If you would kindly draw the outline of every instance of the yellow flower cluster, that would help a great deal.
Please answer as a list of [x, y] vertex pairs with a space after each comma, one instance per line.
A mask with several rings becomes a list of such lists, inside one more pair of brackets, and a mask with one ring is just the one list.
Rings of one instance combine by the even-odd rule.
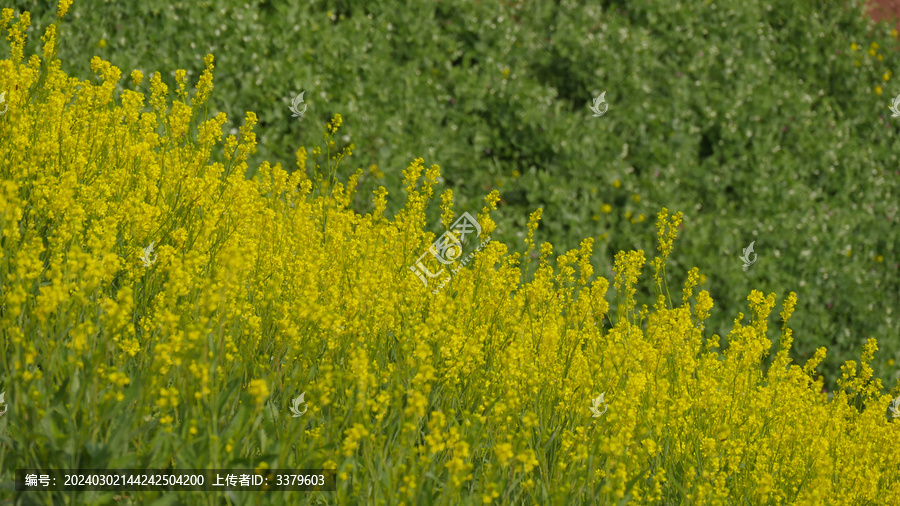
[[249, 394], [253, 397], [257, 405], [261, 405], [268, 397], [270, 392], [269, 393], [268, 387], [264, 379], [255, 379], [250, 381], [247, 389]]
[[[328, 466], [361, 486], [339, 487], [334, 501], [398, 504], [491, 502], [503, 497], [522, 503], [856, 504], [877, 503], [900, 494], [900, 451], [900, 424], [884, 415], [891, 399], [872, 373], [876, 341], [867, 342], [859, 364], [845, 364], [840, 391], [825, 395], [815, 369], [825, 356], [824, 348], [801, 367], [789, 358], [792, 335], [786, 324], [798, 303], [794, 293], [784, 299], [780, 336], [767, 325], [777, 297], [753, 291], [748, 298], [749, 325], [740, 314], [725, 340], [702, 327], [714, 304], [698, 269], [688, 270], [679, 306], [673, 307], [665, 270], [683, 216], [658, 214], [659, 256], [651, 260], [655, 301], [641, 285], [646, 258], [643, 251], [618, 252], [614, 257], [615, 321], [610, 321], [609, 280], [591, 269], [592, 239], [555, 257], [552, 244], [533, 244], [542, 210], [532, 213], [527, 228], [525, 262], [499, 242], [490, 241], [438, 291], [408, 269], [436, 242], [427, 215], [447, 228], [458, 213], [451, 192], [441, 194], [440, 213], [430, 213], [441, 169], [416, 158], [403, 173], [405, 204], [395, 216], [386, 216], [388, 193], [383, 187], [373, 194], [374, 210], [364, 216], [350, 209], [358, 175], [338, 170], [354, 147], [336, 148], [340, 114], [325, 127], [325, 150], [312, 148], [309, 174], [306, 148], [298, 149], [296, 172], [263, 163], [254, 179], [246, 179], [246, 158], [256, 147], [255, 114], [248, 112], [239, 135], [222, 139], [223, 114], [209, 119], [199, 112], [212, 90], [212, 56], [192, 93], [182, 72], [177, 73], [174, 102], [157, 71], [150, 77], [150, 96], [128, 89], [116, 94], [122, 71], [96, 57], [91, 63], [100, 83], [69, 78], [55, 62], [23, 58], [27, 13], [13, 26], [8, 8], [0, 19], [10, 42], [10, 57], [0, 62], [0, 89], [8, 91], [9, 110], [0, 121], [0, 337], [14, 390], [29, 398], [35, 416], [66, 408], [52, 405], [57, 378], [80, 378], [79, 420], [102, 420], [109, 407], [126, 402], [135, 416], [102, 432], [134, 434], [136, 448], [152, 448], [158, 462], [169, 462], [200, 433], [207, 435], [209, 462], [195, 462], [193, 468], [223, 467], [234, 458], [246, 462], [268, 454], [273, 468]], [[493, 191], [478, 214], [479, 244], [490, 236], [499, 195]], [[242, 387], [254, 402], [289, 414], [280, 418], [240, 405]], [[11, 429], [26, 440], [48, 437], [42, 429], [11, 421]], [[288, 406], [303, 391], [309, 410], [292, 419]], [[157, 414], [163, 431], [136, 429]], [[448, 267], [426, 254], [431, 272]], [[227, 163], [212, 162], [211, 153], [221, 148]], [[44, 48], [55, 45], [55, 31], [48, 30]], [[153, 263], [139, 260], [154, 244]], [[775, 339], [780, 345], [774, 360], [768, 361]], [[134, 71], [130, 78], [136, 87], [144, 76]], [[117, 395], [126, 385], [134, 395]]]

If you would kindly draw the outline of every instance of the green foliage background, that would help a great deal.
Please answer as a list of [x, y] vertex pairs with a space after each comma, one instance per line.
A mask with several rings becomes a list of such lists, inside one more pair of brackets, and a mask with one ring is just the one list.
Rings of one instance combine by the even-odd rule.
[[[788, 1], [491, 2], [472, 0], [408, 1], [120, 1], [78, 0], [63, 25], [58, 56], [69, 74], [88, 79], [90, 56], [98, 55], [124, 70], [161, 71], [171, 88], [175, 69], [184, 68], [195, 82], [208, 51], [217, 57], [211, 112], [224, 111], [235, 129], [247, 110], [258, 113], [259, 151], [250, 159], [251, 168], [266, 160], [291, 168], [297, 147], [320, 145], [321, 127], [335, 112], [344, 115], [343, 144], [355, 144], [354, 160], [364, 168], [378, 164], [362, 178], [358, 210], [369, 210], [371, 191], [383, 184], [397, 196], [404, 166], [417, 156], [439, 165], [461, 211], [477, 209], [486, 190], [501, 189], [496, 238], [522, 250], [528, 212], [545, 208], [537, 241], [551, 241], [561, 253], [586, 237], [600, 237], [593, 261], [601, 274], [611, 274], [612, 256], [618, 249], [652, 249], [654, 213], [664, 206], [685, 212], [685, 230], [667, 272], [680, 280], [690, 266], [698, 266], [718, 307], [709, 323], [712, 330], [725, 333], [750, 290], [798, 294], [793, 355], [803, 360], [821, 345], [830, 348], [824, 366], [827, 385], [833, 385], [840, 363], [857, 355], [867, 337], [877, 337], [882, 348], [873, 365], [889, 387], [900, 377], [900, 325], [896, 313], [900, 299], [897, 134], [887, 106], [900, 89], [889, 74], [900, 62], [891, 26], [869, 22], [857, 1], [820, 3]], [[20, 1], [3, 4], [33, 14], [32, 51], [44, 27], [55, 19], [55, 2]], [[290, 100], [303, 90], [308, 108], [302, 121], [291, 117]], [[588, 107], [594, 97], [605, 91], [609, 109], [603, 117], [593, 117]], [[745, 271], [738, 256], [754, 240], [757, 262]]]

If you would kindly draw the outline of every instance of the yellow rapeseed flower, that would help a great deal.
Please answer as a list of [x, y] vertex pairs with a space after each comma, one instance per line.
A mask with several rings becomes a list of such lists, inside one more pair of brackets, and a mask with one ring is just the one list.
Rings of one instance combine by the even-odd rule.
[[58, 3], [58, 9], [57, 14], [59, 19], [62, 19], [67, 13], [73, 2], [73, 0], [60, 0]]
[[250, 381], [247, 390], [249, 395], [253, 396], [257, 405], [261, 405], [269, 395], [268, 387], [264, 379], [255, 379]]

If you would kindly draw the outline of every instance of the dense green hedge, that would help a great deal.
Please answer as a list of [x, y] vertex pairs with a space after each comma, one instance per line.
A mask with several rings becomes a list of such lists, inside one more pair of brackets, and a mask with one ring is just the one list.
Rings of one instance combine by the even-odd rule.
[[[82, 1], [76, 2], [64, 24], [59, 55], [69, 73], [88, 78], [90, 56], [98, 55], [124, 70], [162, 71], [171, 87], [175, 68], [185, 68], [195, 81], [208, 51], [216, 55], [216, 87], [210, 111], [225, 110], [234, 129], [248, 109], [258, 113], [260, 149], [250, 159], [253, 169], [264, 159], [293, 168], [296, 148], [321, 143], [321, 125], [335, 113], [344, 114], [343, 143], [356, 145], [354, 159], [365, 170], [357, 209], [367, 210], [370, 191], [382, 184], [397, 195], [404, 167], [418, 155], [439, 166], [461, 209], [475, 210], [486, 189], [501, 189], [497, 239], [523, 246], [528, 212], [545, 207], [538, 238], [569, 249], [585, 236], [601, 237], [593, 262], [606, 275], [619, 248], [652, 250], [654, 213], [663, 206], [684, 212], [686, 233], [668, 273], [682, 280], [686, 266], [698, 265], [719, 308], [709, 326], [725, 333], [750, 289], [799, 295], [794, 349], [802, 359], [819, 346], [829, 346], [826, 383], [833, 386], [838, 363], [857, 355], [867, 337], [877, 337], [883, 348], [875, 360], [876, 371], [892, 385], [900, 362], [898, 200], [897, 134], [887, 105], [900, 90], [890, 73], [900, 60], [890, 25], [868, 22], [857, 2], [738, 1], [498, 2], [468, 0], [332, 2], [316, 1]], [[11, 6], [32, 12], [39, 31], [55, 19], [55, 4], [18, 1]], [[303, 120], [291, 117], [290, 100], [303, 90], [308, 108]], [[603, 117], [593, 117], [588, 106], [604, 90], [610, 107]], [[745, 271], [738, 256], [752, 240], [759, 260]], [[439, 225], [437, 210], [432, 210], [435, 231]], [[403, 204], [395, 197], [389, 210]]]

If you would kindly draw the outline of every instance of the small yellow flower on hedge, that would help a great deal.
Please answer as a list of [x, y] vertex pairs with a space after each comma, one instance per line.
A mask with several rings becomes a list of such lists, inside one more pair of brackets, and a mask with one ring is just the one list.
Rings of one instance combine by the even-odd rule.
[[612, 206], [609, 204], [603, 204], [601, 207], [601, 211], [606, 214], [608, 214], [612, 212]]
[[621, 181], [618, 179], [617, 179], [612, 182], [612, 186], [617, 189], [621, 187]]
[[881, 95], [882, 93], [882, 88], [879, 86], [875, 86], [874, 91], [876, 95]]
[[856, 43], [852, 43], [851, 46], [851, 50], [856, 51], [860, 48], [859, 47]]

